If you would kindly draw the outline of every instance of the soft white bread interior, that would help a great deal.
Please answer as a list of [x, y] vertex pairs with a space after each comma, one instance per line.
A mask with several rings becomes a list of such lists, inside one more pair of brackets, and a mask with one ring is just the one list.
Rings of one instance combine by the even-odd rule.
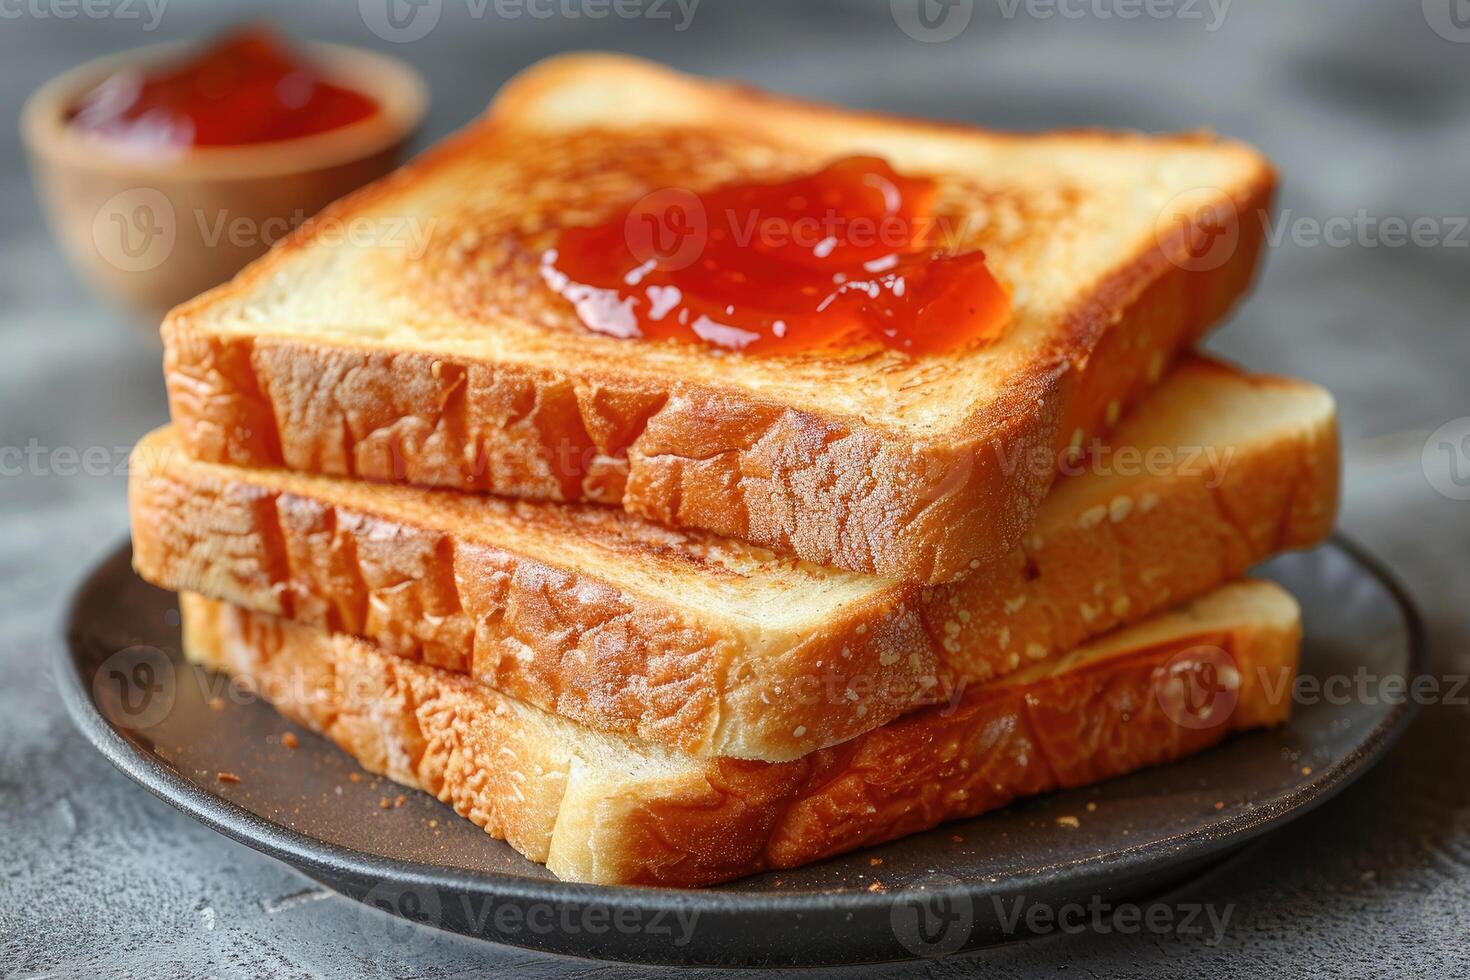
[[[995, 683], [968, 688], [950, 705], [933, 705], [848, 742], [784, 763], [702, 760], [638, 740], [600, 734], [453, 673], [383, 653], [367, 641], [244, 610], [188, 593], [181, 595], [185, 653], [194, 661], [226, 672], [271, 700], [284, 715], [328, 736], [370, 770], [431, 793], [486, 830], [567, 880], [693, 886], [805, 863], [1005, 805], [1014, 797], [1090, 783], [1205, 749], [1234, 731], [1285, 720], [1300, 640], [1299, 609], [1287, 593], [1267, 582], [1230, 584], [1173, 611]], [[1209, 698], [1181, 697], [1178, 688], [1204, 680]]]
[[[612, 502], [671, 526], [699, 527], [826, 565], [919, 582], [950, 581], [1012, 549], [1033, 518], [1055, 471], [1004, 467], [997, 458], [1066, 446], [1106, 430], [1249, 285], [1275, 176], [1254, 149], [1201, 134], [1156, 137], [1096, 131], [1017, 135], [819, 107], [680, 75], [630, 58], [583, 55], [547, 61], [507, 85], [484, 118], [398, 173], [338, 203], [230, 282], [174, 310], [163, 324], [171, 415], [198, 458], [559, 500]], [[998, 342], [920, 358], [866, 347], [774, 357], [710, 351], [698, 345], [619, 340], [583, 330], [569, 305], [541, 285], [537, 264], [559, 227], [591, 223], [659, 187], [706, 188], [733, 180], [803, 173], [850, 153], [881, 154], [901, 171], [935, 178], [947, 250], [980, 249], [1013, 298], [1013, 319]]]
[[[786, 761], [884, 724], [923, 700], [946, 699], [956, 685], [998, 677], [1222, 584], [1279, 550], [1314, 545], [1329, 532], [1337, 508], [1338, 462], [1334, 405], [1324, 390], [1301, 381], [1248, 375], [1201, 357], [1184, 363], [1053, 491], [1021, 547], [960, 583], [927, 589], [823, 568], [706, 534], [674, 531], [610, 508], [541, 504], [194, 461], [173, 430], [160, 430], [138, 444], [132, 471], [131, 502], [135, 567], [149, 581], [374, 640], [387, 651], [471, 675], [494, 688], [599, 730], [632, 735], [698, 755]], [[1043, 457], [1017, 465], [1054, 466]]]

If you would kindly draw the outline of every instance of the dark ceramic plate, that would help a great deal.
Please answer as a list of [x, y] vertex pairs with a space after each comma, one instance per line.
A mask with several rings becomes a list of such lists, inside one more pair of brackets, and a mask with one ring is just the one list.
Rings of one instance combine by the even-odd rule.
[[[126, 547], [106, 561], [81, 585], [69, 614], [69, 653], [60, 664], [61, 690], [81, 730], [121, 771], [208, 826], [290, 864], [339, 892], [405, 918], [502, 942], [573, 955], [636, 961], [759, 964], [859, 962], [938, 954], [1022, 937], [1068, 903], [1113, 905], [1154, 897], [1261, 835], [1328, 799], [1369, 767], [1401, 731], [1411, 710], [1381, 679], [1422, 673], [1421, 628], [1409, 601], [1378, 565], [1342, 540], [1316, 551], [1279, 558], [1261, 569], [1296, 594], [1305, 613], [1304, 677], [1293, 722], [1282, 730], [1242, 735], [1201, 756], [1092, 787], [1020, 802], [1003, 811], [798, 870], [767, 874], [700, 892], [563, 884], [431, 798], [365, 774], [344, 754], [178, 656], [178, 616], [173, 596], [142, 583], [131, 571]], [[371, 928], [401, 930], [403, 940], [432, 935], [366, 910], [362, 921]], [[287, 731], [299, 741], [293, 750], [282, 743]], [[1058, 817], [1077, 817], [1075, 829]]]

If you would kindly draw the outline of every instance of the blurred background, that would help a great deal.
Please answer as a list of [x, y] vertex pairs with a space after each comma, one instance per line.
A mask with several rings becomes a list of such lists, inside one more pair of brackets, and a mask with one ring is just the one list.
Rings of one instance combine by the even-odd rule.
[[[134, 439], [166, 418], [155, 323], [93, 293], [59, 251], [33, 191], [19, 132], [23, 97], [56, 74], [99, 56], [161, 41], [205, 38], [247, 20], [265, 20], [290, 39], [339, 42], [387, 53], [418, 69], [431, 97], [414, 149], [453, 131], [481, 110], [504, 80], [542, 57], [573, 49], [623, 50], [682, 69], [847, 105], [1019, 130], [1088, 126], [1165, 130], [1207, 128], [1254, 143], [1276, 162], [1283, 179], [1263, 274], [1250, 298], [1209, 346], [1254, 368], [1313, 379], [1338, 396], [1348, 457], [1344, 526], [1390, 560], [1426, 608], [1440, 671], [1465, 670], [1469, 649], [1470, 439], [1438, 456], [1430, 432], [1470, 436], [1470, 174], [1470, 5], [1458, 0], [920, 0], [364, 0], [328, 3], [173, 0], [0, 0], [0, 514], [0, 667], [0, 819], [10, 840], [0, 866], [0, 947], [21, 976], [111, 974], [311, 975], [349, 967], [361, 977], [469, 975], [489, 965], [523, 974], [562, 972], [568, 964], [459, 940], [380, 945], [349, 928], [355, 913], [290, 872], [189, 822], [112, 772], [71, 730], [37, 661], [50, 648], [70, 584], [126, 534], [125, 456]], [[1201, 894], [1239, 905], [1231, 935], [1219, 947], [1182, 949], [1189, 939], [1070, 937], [984, 955], [996, 975], [1065, 968], [1286, 973], [1322, 964], [1462, 964], [1470, 896], [1470, 794], [1461, 775], [1470, 744], [1464, 707], [1429, 710], [1387, 766], [1344, 797], [1200, 884]]]

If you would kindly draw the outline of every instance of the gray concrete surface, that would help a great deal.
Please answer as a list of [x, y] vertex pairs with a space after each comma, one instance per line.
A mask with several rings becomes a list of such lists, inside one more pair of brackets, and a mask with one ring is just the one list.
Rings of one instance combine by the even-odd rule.
[[[654, 57], [676, 66], [850, 104], [1024, 129], [1085, 124], [1161, 129], [1209, 126], [1259, 144], [1285, 175], [1277, 243], [1256, 294], [1211, 345], [1254, 367], [1315, 378], [1339, 395], [1348, 450], [1345, 526], [1395, 567], [1419, 599], [1429, 622], [1437, 674], [1470, 670], [1470, 505], [1442, 495], [1450, 460], [1421, 464], [1426, 435], [1447, 420], [1470, 415], [1470, 247], [1470, 43], [1447, 1], [1245, 0], [1153, 5], [1169, 16], [1125, 19], [1127, 0], [976, 0], [968, 28], [945, 43], [922, 43], [901, 32], [888, 2], [698, 3], [686, 30], [673, 19], [503, 16], [526, 7], [442, 0], [439, 24], [420, 41], [391, 44], [371, 34], [354, 3], [190, 3], [166, 0], [154, 30], [147, 5], [108, 0], [105, 17], [61, 15], [81, 9], [65, 0], [29, 0], [0, 9], [0, 448], [34, 446], [39, 470], [9, 462], [0, 481], [0, 973], [22, 977], [349, 976], [359, 977], [628, 976], [644, 971], [540, 956], [453, 937], [385, 927], [286, 868], [193, 823], [115, 773], [69, 726], [46, 670], [70, 585], [126, 532], [123, 455], [133, 439], [166, 416], [154, 337], [92, 298], [64, 265], [39, 220], [15, 133], [22, 96], [49, 75], [97, 54], [159, 39], [192, 37], [252, 14], [267, 16], [295, 34], [387, 48], [421, 66], [435, 92], [426, 137], [464, 122], [513, 71], [558, 49], [612, 48]], [[1185, 975], [1263, 976], [1470, 975], [1470, 714], [1462, 704], [1429, 706], [1392, 756], [1359, 786], [1175, 897], [1235, 910], [1219, 945], [1175, 934], [1061, 936], [948, 961], [840, 972], [870, 976]], [[69, 475], [65, 448], [103, 447], [119, 474]], [[1429, 219], [1435, 241], [1395, 246], [1385, 240], [1389, 219]], [[1347, 241], [1313, 244], [1314, 229], [1345, 226]]]

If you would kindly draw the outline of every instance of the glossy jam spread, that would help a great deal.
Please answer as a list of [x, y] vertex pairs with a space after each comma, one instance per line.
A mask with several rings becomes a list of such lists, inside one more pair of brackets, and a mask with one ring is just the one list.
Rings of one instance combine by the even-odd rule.
[[374, 98], [326, 81], [311, 64], [303, 61], [273, 33], [261, 28], [248, 28], [226, 35], [189, 60], [148, 70], [136, 68], [117, 71], [72, 106], [69, 124], [136, 149], [178, 150], [193, 147], [245, 145], [298, 138], [333, 130], [364, 119], [379, 111]]
[[803, 177], [772, 183], [742, 182], [720, 186], [700, 194], [682, 190], [658, 190], [596, 226], [564, 228], [540, 263], [543, 281], [573, 304], [580, 321], [591, 330], [622, 338], [677, 339], [748, 352], [773, 353], [872, 344], [915, 354], [942, 352], [999, 336], [1009, 316], [1010, 298], [990, 272], [980, 251], [946, 255], [940, 246], [949, 231], [933, 212], [937, 191], [933, 180], [899, 175], [881, 158], [851, 156]]

